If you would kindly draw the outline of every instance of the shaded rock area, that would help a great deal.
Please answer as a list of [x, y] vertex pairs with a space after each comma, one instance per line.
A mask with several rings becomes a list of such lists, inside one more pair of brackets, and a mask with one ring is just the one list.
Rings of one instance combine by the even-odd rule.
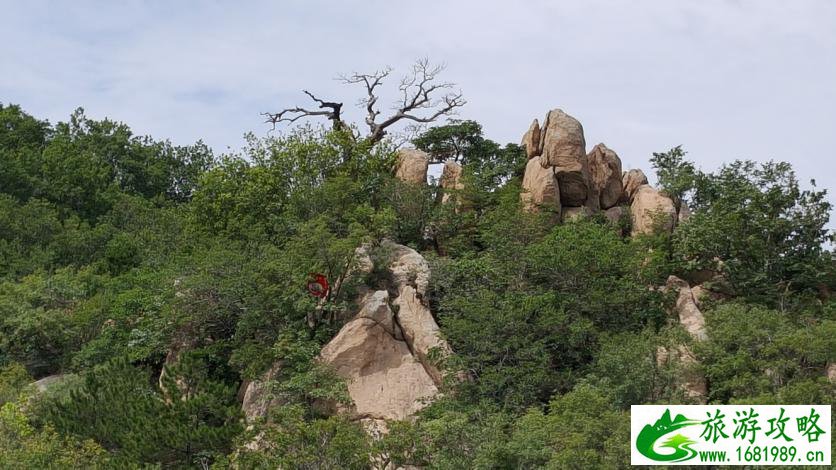
[[541, 138], [541, 131], [539, 123], [536, 118], [532, 123], [528, 131], [524, 135], [521, 142], [521, 146], [525, 148], [528, 160], [541, 154], [540, 140]]
[[593, 206], [604, 210], [614, 207], [622, 197], [622, 166], [621, 161], [617, 154], [601, 142], [593, 148], [587, 157], [590, 171], [591, 195], [593, 199]]
[[636, 169], [631, 169], [623, 174], [622, 179], [623, 192], [622, 195], [622, 202], [631, 203], [635, 194], [639, 187], [643, 186], [648, 184], [648, 179], [642, 170]]
[[281, 362], [275, 364], [257, 379], [241, 384], [244, 391], [241, 399], [242, 403], [242, 410], [247, 422], [252, 422], [256, 420], [266, 418], [269, 410], [273, 408], [282, 405], [280, 399], [275, 396], [270, 388], [271, 382], [277, 378], [281, 368]]
[[559, 183], [561, 203], [564, 206], [576, 207], [586, 204], [589, 190], [589, 171], [583, 129], [580, 122], [560, 109], [554, 109], [548, 113], [545, 126], [541, 130], [542, 150], [540, 162], [543, 167], [552, 167]]
[[554, 212], [559, 219], [561, 208], [560, 192], [557, 179], [553, 170], [551, 167], [543, 167], [541, 164], [542, 157], [535, 157], [528, 161], [523, 179], [522, 186], [521, 198], [523, 209], [529, 212], [535, 212], [543, 209]]

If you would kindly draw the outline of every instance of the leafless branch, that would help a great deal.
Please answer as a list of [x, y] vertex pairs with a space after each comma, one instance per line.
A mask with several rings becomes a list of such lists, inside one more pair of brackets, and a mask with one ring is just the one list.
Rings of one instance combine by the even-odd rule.
[[[426, 57], [417, 61], [412, 67], [411, 73], [403, 78], [398, 87], [401, 97], [393, 108], [391, 115], [378, 122], [381, 112], [378, 106], [379, 96], [378, 91], [384, 80], [392, 74], [392, 68], [387, 67], [370, 74], [355, 73], [338, 78], [345, 84], [363, 84], [367, 95], [359, 101], [366, 111], [365, 122], [370, 132], [366, 139], [372, 143], [380, 142], [387, 134], [387, 129], [401, 121], [411, 121], [418, 125], [432, 122], [443, 116], [455, 114], [456, 110], [466, 104], [461, 92], [448, 91], [442, 96], [437, 96], [446, 90], [450, 90], [454, 87], [453, 83], [437, 81], [438, 76], [444, 69], [444, 65], [431, 65]], [[319, 99], [307, 90], [303, 92], [319, 105], [319, 110], [297, 107], [285, 109], [277, 113], [263, 113], [267, 118], [267, 122], [275, 125], [282, 122], [292, 123], [304, 117], [317, 116], [324, 116], [333, 122], [335, 128], [349, 128], [342, 121], [341, 115], [342, 103], [330, 102]]]
[[288, 108], [276, 113], [261, 113], [267, 118], [266, 122], [271, 124], [275, 130], [276, 124], [283, 122], [292, 123], [304, 117], [317, 116], [325, 116], [332, 122], [335, 129], [343, 126], [344, 124], [341, 119], [341, 112], [343, 103], [325, 101], [316, 97], [317, 96], [306, 90], [302, 91], [320, 106], [321, 111], [307, 109], [300, 107]]

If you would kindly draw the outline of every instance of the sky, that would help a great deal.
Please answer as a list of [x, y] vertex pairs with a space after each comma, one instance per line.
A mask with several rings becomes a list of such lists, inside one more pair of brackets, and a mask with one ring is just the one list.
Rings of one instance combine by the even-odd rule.
[[[302, 88], [351, 106], [348, 118], [362, 124], [362, 112], [354, 107], [364, 91], [335, 81], [340, 73], [369, 72], [389, 65], [397, 77], [421, 56], [448, 66], [442, 78], [456, 83], [468, 102], [457, 117], [480, 121], [488, 139], [517, 143], [534, 118], [542, 119], [548, 110], [559, 107], [583, 123], [588, 149], [601, 141], [620, 155], [624, 168], [641, 168], [650, 173], [649, 156], [681, 144], [700, 168], [708, 171], [736, 158], [791, 161], [803, 182], [815, 177], [819, 188], [836, 188], [836, 95], [836, 0], [536, 1], [381, 1], [85, 1], [61, 2], [0, 0], [0, 102], [20, 104], [28, 113], [57, 123], [81, 105], [93, 119], [107, 117], [129, 124], [135, 132], [185, 145], [201, 139], [219, 152], [242, 148], [244, 132], [266, 135], [270, 128], [259, 113], [308, 104]], [[391, 91], [399, 82], [394, 78], [384, 84]]]

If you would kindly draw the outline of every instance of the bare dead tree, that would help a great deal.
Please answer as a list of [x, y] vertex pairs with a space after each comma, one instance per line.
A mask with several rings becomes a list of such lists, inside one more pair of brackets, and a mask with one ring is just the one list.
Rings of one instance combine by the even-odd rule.
[[[338, 78], [344, 84], [362, 84], [367, 95], [359, 101], [366, 112], [365, 123], [368, 128], [368, 135], [364, 138], [373, 144], [381, 141], [387, 134], [387, 129], [401, 121], [410, 121], [414, 124], [420, 125], [432, 122], [443, 116], [455, 114], [456, 110], [466, 104], [461, 92], [451, 92], [455, 84], [448, 82], [440, 82], [436, 79], [444, 69], [444, 65], [431, 65], [426, 57], [417, 61], [412, 67], [411, 73], [401, 79], [398, 90], [401, 97], [392, 108], [392, 113], [379, 121], [381, 111], [378, 106], [379, 96], [379, 88], [391, 74], [394, 69], [387, 67], [370, 74], [355, 73]], [[298, 107], [284, 109], [277, 113], [263, 113], [274, 127], [281, 122], [292, 123], [304, 117], [324, 116], [333, 122], [334, 128], [348, 128], [341, 116], [342, 103], [323, 101], [304, 89], [306, 95], [319, 104], [320, 111]]]

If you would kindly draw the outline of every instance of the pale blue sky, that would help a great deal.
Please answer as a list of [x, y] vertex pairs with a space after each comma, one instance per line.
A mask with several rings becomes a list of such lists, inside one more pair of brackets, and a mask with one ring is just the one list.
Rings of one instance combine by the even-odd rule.
[[341, 72], [370, 71], [388, 64], [401, 73], [418, 56], [447, 63], [446, 79], [457, 82], [469, 103], [459, 117], [479, 120], [493, 140], [518, 142], [532, 120], [554, 107], [561, 107], [584, 123], [589, 148], [601, 141], [618, 152], [627, 167], [649, 168], [649, 154], [682, 143], [702, 168], [709, 169], [735, 158], [790, 160], [803, 179], [816, 178], [820, 187], [836, 187], [833, 150], [836, 146], [836, 1], [720, 1], [381, 1], [119, 1], [28, 2], [0, 0], [0, 102], [21, 104], [29, 113], [55, 121], [65, 119], [76, 106], [84, 106], [92, 117], [123, 120], [137, 132], [183, 144], [203, 139], [217, 150], [240, 147], [245, 131], [268, 132], [259, 113], [305, 102], [302, 87], [353, 105], [361, 92], [331, 80]]

